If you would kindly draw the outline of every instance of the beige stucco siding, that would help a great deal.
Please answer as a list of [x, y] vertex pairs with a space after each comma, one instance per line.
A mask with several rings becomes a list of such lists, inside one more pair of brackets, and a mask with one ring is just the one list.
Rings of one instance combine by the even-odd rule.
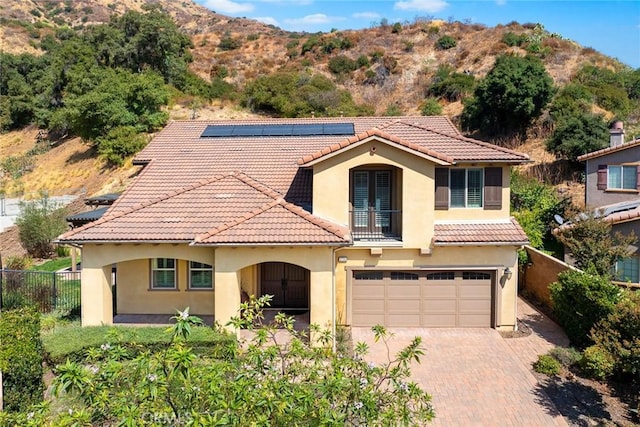
[[[498, 281], [495, 291], [496, 298], [494, 302], [496, 325], [498, 329], [513, 330], [516, 321], [515, 304], [517, 292], [517, 257], [516, 248], [511, 246], [496, 246], [466, 247], [435, 247], [431, 255], [421, 255], [418, 249], [405, 249], [383, 248], [382, 255], [378, 256], [372, 256], [369, 249], [346, 248], [338, 251], [336, 255], [336, 292], [337, 322], [342, 323], [348, 323], [350, 319], [349, 294], [349, 275], [352, 269], [428, 269], [458, 270], [474, 268], [495, 271]], [[509, 267], [514, 274], [510, 280], [506, 281], [501, 278], [505, 267]], [[346, 256], [349, 260], [344, 263], [337, 262], [338, 256]]]
[[178, 259], [177, 266], [177, 290], [164, 290], [150, 289], [150, 259], [141, 259], [118, 263], [117, 308], [119, 314], [171, 314], [189, 307], [191, 313], [197, 315], [214, 315], [214, 290], [188, 290], [188, 260]]
[[425, 247], [433, 235], [433, 216], [427, 213], [433, 211], [434, 171], [434, 164], [415, 155], [374, 140], [353, 148], [344, 153], [328, 159], [314, 166], [313, 207], [313, 214], [349, 227], [349, 200], [350, 170], [359, 166], [372, 165], [387, 165], [397, 167], [401, 172], [398, 177], [402, 184], [402, 230], [404, 245], [408, 247]]

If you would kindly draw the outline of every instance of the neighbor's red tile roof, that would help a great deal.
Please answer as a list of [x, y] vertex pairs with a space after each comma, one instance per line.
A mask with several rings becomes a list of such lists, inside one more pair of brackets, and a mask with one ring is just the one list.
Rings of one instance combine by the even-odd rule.
[[433, 241], [435, 246], [440, 246], [464, 244], [518, 245], [529, 244], [528, 239], [525, 233], [515, 219], [511, 218], [510, 222], [489, 222], [485, 223], [473, 222], [436, 223]]
[[[369, 134], [416, 152], [432, 156], [448, 163], [469, 161], [522, 163], [528, 161], [528, 156], [489, 144], [463, 137], [447, 117], [375, 117], [347, 118], [328, 118], [190, 121], [175, 121], [166, 126], [136, 157], [135, 162], [146, 165], [134, 181], [109, 209], [102, 219], [62, 235], [62, 241], [179, 241], [192, 242], [199, 237], [198, 244], [225, 244], [231, 242], [261, 243], [272, 242], [343, 244], [349, 240], [343, 227], [318, 218], [294, 206], [310, 207], [312, 194], [312, 170], [298, 165], [300, 160], [348, 143], [349, 137], [341, 136], [208, 138], [200, 136], [208, 125], [353, 123], [356, 135]], [[285, 227], [285, 218], [297, 226]]]
[[589, 153], [582, 155], [577, 158], [580, 161], [584, 161], [603, 156], [604, 155], [624, 150], [635, 147], [640, 146], [640, 139], [636, 139], [635, 141], [631, 141], [612, 147], [608, 147]]

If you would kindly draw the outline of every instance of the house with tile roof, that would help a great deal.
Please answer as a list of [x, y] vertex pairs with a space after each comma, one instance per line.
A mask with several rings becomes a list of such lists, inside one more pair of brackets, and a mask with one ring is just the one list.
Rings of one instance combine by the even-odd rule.
[[[612, 224], [612, 233], [620, 233], [626, 236], [632, 232], [640, 239], [640, 139], [634, 138], [626, 143], [623, 122], [617, 121], [610, 130], [610, 139], [608, 147], [578, 157], [578, 160], [585, 162], [585, 204], [587, 209], [596, 213]], [[636, 246], [634, 254], [629, 258], [618, 262], [616, 266], [616, 276], [619, 281], [640, 284], [640, 249]]]
[[71, 230], [60, 237], [59, 242], [82, 246], [82, 325], [110, 324], [117, 314], [171, 314], [188, 306], [195, 315], [212, 316], [223, 325], [237, 314], [243, 295], [272, 295], [271, 309], [308, 315], [309, 322], [331, 328], [338, 324], [358, 326], [385, 325], [391, 327], [481, 327], [511, 330], [516, 326], [517, 251], [528, 239], [509, 211], [510, 166], [529, 162], [527, 155], [463, 136], [447, 117], [380, 117], [187, 121], [170, 122], [133, 161], [143, 170], [100, 219]]

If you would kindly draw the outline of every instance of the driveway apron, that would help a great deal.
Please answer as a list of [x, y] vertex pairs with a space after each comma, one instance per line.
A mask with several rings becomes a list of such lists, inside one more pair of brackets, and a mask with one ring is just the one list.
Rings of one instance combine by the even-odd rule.
[[[566, 426], [566, 423], [546, 394], [538, 388], [536, 380], [525, 363], [516, 354], [496, 330], [490, 329], [437, 329], [389, 328], [394, 335], [389, 341], [390, 350], [392, 357], [416, 336], [422, 337], [425, 353], [420, 364], [412, 363], [412, 378], [432, 395], [436, 417], [431, 426]], [[383, 342], [374, 343], [373, 334], [368, 328], [352, 328], [353, 342], [367, 342], [371, 350], [366, 359], [374, 364], [387, 362], [387, 350]]]

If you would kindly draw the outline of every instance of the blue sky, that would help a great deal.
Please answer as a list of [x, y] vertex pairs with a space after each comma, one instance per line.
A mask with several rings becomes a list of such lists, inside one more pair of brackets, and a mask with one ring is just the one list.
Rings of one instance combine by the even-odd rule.
[[447, 20], [451, 18], [464, 22], [480, 23], [489, 26], [508, 23], [512, 21], [540, 23], [550, 32], [555, 32], [586, 47], [591, 47], [607, 55], [617, 58], [633, 68], [640, 68], [640, 0], [612, 1], [595, 1], [575, 0], [553, 1], [492, 0], [478, 1], [443, 0], [372, 0], [368, 1], [288, 0], [195, 0], [199, 3], [218, 13], [230, 16], [251, 18], [291, 31], [305, 31], [310, 32], [366, 28], [386, 17], [390, 23], [412, 21], [417, 17], [430, 17]]

